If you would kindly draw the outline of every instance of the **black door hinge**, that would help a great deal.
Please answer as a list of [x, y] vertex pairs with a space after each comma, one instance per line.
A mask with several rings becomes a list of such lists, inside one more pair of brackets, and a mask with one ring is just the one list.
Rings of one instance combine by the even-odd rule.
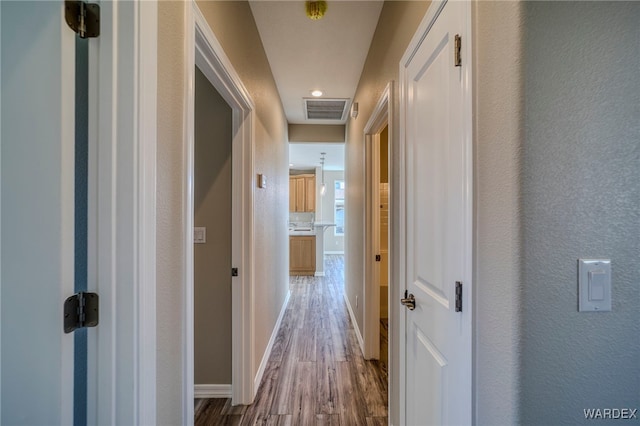
[[99, 296], [94, 293], [80, 292], [67, 298], [64, 303], [64, 332], [69, 333], [79, 328], [90, 327], [94, 327], [98, 325], [99, 321]]
[[379, 254], [378, 253], [375, 257], [376, 262], [380, 262], [381, 260], [381, 255]]
[[67, 0], [65, 2], [65, 19], [70, 28], [79, 35], [80, 38], [94, 38], [100, 36], [100, 8], [98, 4], [92, 3], [87, 3], [83, 1]]
[[459, 34], [456, 34], [454, 40], [454, 63], [455, 67], [459, 67], [462, 65], [461, 52], [461, 38]]
[[238, 275], [238, 268], [234, 267], [232, 269], [232, 277], [237, 277]]
[[457, 280], [455, 287], [455, 312], [462, 312], [462, 282], [458, 281]]

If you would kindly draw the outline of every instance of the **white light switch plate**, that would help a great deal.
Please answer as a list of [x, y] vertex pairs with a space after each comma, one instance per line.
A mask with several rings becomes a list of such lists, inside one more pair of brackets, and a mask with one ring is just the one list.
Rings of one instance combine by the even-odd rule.
[[594, 312], [611, 311], [611, 261], [608, 259], [579, 259], [578, 275], [579, 287], [579, 312], [589, 311]]
[[266, 176], [262, 174], [258, 174], [258, 187], [262, 189], [266, 188], [267, 184], [267, 180]]
[[206, 227], [194, 227], [194, 243], [197, 244], [202, 244], [206, 243]]

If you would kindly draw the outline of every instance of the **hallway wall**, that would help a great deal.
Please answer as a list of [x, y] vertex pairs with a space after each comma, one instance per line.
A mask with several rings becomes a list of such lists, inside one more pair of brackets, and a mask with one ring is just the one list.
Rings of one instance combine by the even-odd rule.
[[[527, 2], [525, 8], [525, 129], [522, 156], [523, 290], [521, 373], [521, 424], [589, 423], [582, 410], [592, 408], [640, 408], [640, 290], [639, 286], [640, 228], [640, 2]], [[612, 312], [577, 312], [577, 258], [609, 258], [612, 262]]]
[[[475, 157], [475, 343], [475, 415], [477, 424], [586, 424], [583, 409], [640, 407], [640, 340], [637, 335], [640, 324], [638, 283], [640, 180], [640, 137], [639, 38], [640, 4], [601, 2], [478, 2], [474, 7]], [[578, 313], [577, 259], [583, 257], [612, 258], [612, 312]]]
[[[384, 4], [372, 42], [354, 98], [359, 105], [359, 114], [357, 118], [348, 118], [345, 152], [345, 183], [347, 193], [345, 203], [346, 220], [345, 247], [345, 290], [347, 299], [356, 317], [357, 327], [363, 331], [363, 316], [364, 248], [364, 219], [365, 215], [364, 194], [364, 128], [373, 110], [389, 82], [393, 80], [396, 86], [399, 79], [399, 62], [429, 5], [428, 1], [391, 1]], [[397, 391], [399, 384], [397, 375], [399, 354], [396, 350], [391, 356], [390, 372], [392, 381], [390, 391]], [[392, 185], [390, 189], [393, 198], [399, 193], [397, 185], [400, 171], [397, 167], [391, 171]], [[392, 142], [398, 140], [398, 128], [390, 136], [391, 142], [392, 158], [398, 159], [398, 145]], [[398, 407], [391, 404], [389, 416], [391, 422], [398, 424]], [[390, 212], [392, 228], [397, 229], [398, 223], [398, 209]], [[391, 276], [397, 276], [397, 259], [391, 259]], [[395, 335], [399, 333], [398, 324], [390, 322], [390, 334]], [[393, 248], [399, 245], [397, 232], [391, 244], [391, 253], [398, 253]], [[388, 313], [392, 318], [395, 305], [392, 303], [392, 311]], [[398, 112], [397, 97], [393, 101]], [[356, 297], [360, 301], [356, 307]], [[393, 200], [397, 209], [397, 200]]]
[[[255, 341], [253, 376], [255, 374], [288, 291], [288, 241], [287, 237], [288, 199], [288, 151], [287, 124], [273, 78], [248, 3], [232, 1], [198, 2], [208, 22], [256, 105], [255, 130], [254, 172], [265, 174], [269, 183], [265, 189], [255, 190], [255, 276], [260, 278], [255, 281], [254, 297], [257, 302], [253, 309]], [[180, 225], [183, 221], [182, 190], [185, 155], [183, 150], [185, 74], [184, 60], [185, 14], [191, 2], [163, 1], [158, 4], [159, 21], [158, 56], [158, 140], [157, 163], [158, 169], [157, 192], [157, 319], [158, 323], [157, 380], [157, 407], [159, 424], [181, 424], [182, 400], [182, 322], [184, 259], [182, 247], [185, 236]]]

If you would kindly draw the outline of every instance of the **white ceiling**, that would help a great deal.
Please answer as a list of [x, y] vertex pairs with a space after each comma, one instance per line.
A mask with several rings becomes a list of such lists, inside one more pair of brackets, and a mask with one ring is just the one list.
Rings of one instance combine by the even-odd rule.
[[340, 143], [331, 143], [327, 144], [315, 143], [289, 143], [289, 162], [294, 165], [289, 168], [296, 169], [307, 169], [316, 167], [320, 167], [320, 161], [321, 153], [326, 152], [324, 171], [331, 171], [344, 170], [344, 144]]
[[312, 90], [318, 89], [323, 91], [323, 98], [353, 98], [375, 30], [383, 3], [382, 1], [328, 1], [326, 14], [322, 19], [314, 21], [305, 16], [305, 1], [282, 1], [254, 0], [249, 3], [278, 89], [288, 122], [296, 124], [344, 124], [346, 120], [306, 120], [304, 112], [304, 98], [310, 98]]

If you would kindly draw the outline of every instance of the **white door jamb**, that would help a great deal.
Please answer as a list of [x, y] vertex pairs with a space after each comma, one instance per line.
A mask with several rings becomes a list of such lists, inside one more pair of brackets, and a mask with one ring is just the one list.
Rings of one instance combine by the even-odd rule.
[[89, 112], [88, 289], [100, 295], [100, 325], [88, 333], [88, 391], [87, 420], [89, 424], [156, 424], [156, 178], [157, 88], [157, 4], [153, 2], [116, 0], [101, 3], [102, 26], [100, 38], [90, 40], [89, 79], [90, 108]]

